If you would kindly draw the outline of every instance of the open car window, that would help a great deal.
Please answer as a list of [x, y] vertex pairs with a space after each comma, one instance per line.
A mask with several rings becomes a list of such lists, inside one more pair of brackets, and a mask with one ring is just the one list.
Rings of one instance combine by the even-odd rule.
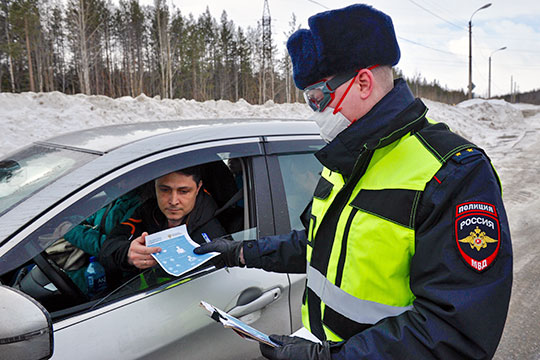
[[[256, 227], [250, 223], [249, 209], [251, 200], [243, 195], [249, 193], [248, 189], [252, 186], [247, 183], [245, 159], [236, 158], [231, 161], [215, 162], [202, 165], [203, 173], [203, 191], [211, 196], [217, 205], [217, 209], [214, 214], [216, 219], [223, 229], [223, 236], [236, 241], [255, 239], [257, 235]], [[215, 261], [211, 261], [179, 277], [172, 276], [158, 266], [145, 270], [134, 276], [124, 277], [120, 286], [114, 286], [114, 290], [98, 303], [107, 303], [134, 293], [156, 288], [164, 283], [173, 283], [169, 286], [193, 279], [193, 274], [197, 274], [204, 270], [213, 268]], [[195, 227], [194, 232], [190, 234], [193, 241], [201, 243], [202, 239], [197, 238]], [[147, 201], [154, 202], [154, 198], [150, 197]], [[237, 163], [238, 168], [234, 168]]]
[[[194, 269], [178, 277], [173, 277], [167, 274], [158, 266], [147, 269], [136, 275], [124, 281], [121, 286], [112, 291], [91, 306], [92, 308], [121, 299], [125, 298], [130, 295], [151, 289], [155, 292], [163, 291], [177, 286], [213, 271], [216, 269], [214, 261], [210, 261], [202, 266]], [[256, 228], [251, 228], [240, 231], [226, 235], [234, 241], [239, 241], [252, 240], [256, 238]]]
[[[64, 318], [99, 305], [158, 287], [165, 283], [173, 283], [179, 279], [159, 274], [139, 279], [127, 278], [124, 283], [130, 283], [120, 289], [111, 288], [96, 298], [89, 298], [84, 283], [84, 271], [88, 264], [89, 257], [97, 254], [99, 247], [84, 246], [69, 238], [81, 228], [88, 231], [100, 231], [103, 225], [98, 219], [110, 206], [121, 198], [135, 193], [141, 202], [152, 197], [153, 179], [172, 171], [182, 169], [181, 164], [193, 166], [193, 161], [185, 161], [186, 157], [177, 155], [158, 160], [133, 169], [119, 176], [90, 192], [80, 200], [72, 204], [33, 233], [3, 258], [8, 262], [12, 259], [30, 258], [19, 266], [7, 264], [0, 274], [0, 278], [3, 283], [19, 288], [39, 301], [57, 318]], [[196, 159], [195, 164], [203, 169], [203, 182], [206, 190], [218, 204], [218, 210], [223, 209], [217, 217], [229, 235], [236, 240], [253, 239], [257, 237], [256, 217], [253, 202], [254, 186], [252, 177], [248, 171], [251, 161], [251, 156], [239, 158], [239, 155], [259, 155], [260, 148], [254, 143], [210, 150], [206, 149], [197, 157], [192, 155], [189, 159]], [[128, 211], [114, 221], [119, 222], [130, 213]], [[228, 173], [229, 181], [224, 181], [224, 170]], [[226, 192], [223, 187], [226, 182], [230, 187]], [[236, 166], [237, 174], [230, 170]], [[235, 159], [236, 164], [231, 164], [229, 160]], [[205, 163], [196, 163], [206, 159]], [[212, 264], [208, 264], [208, 269], [212, 268]], [[73, 249], [73, 244], [79, 245]]]
[[261, 155], [261, 150], [257, 139], [243, 139], [241, 143], [231, 140], [232, 144], [220, 142], [214, 146], [210, 144], [200, 144], [152, 155], [118, 169], [99, 179], [88, 179], [89, 183], [68, 198], [62, 199], [52, 208], [43, 214], [38, 214], [31, 224], [28, 224], [17, 240], [11, 240], [15, 245], [10, 247], [2, 256], [0, 263], [0, 277], [29, 261], [48, 247], [57, 239], [63, 236], [71, 227], [62, 225], [67, 221], [72, 224], [79, 223], [117, 197], [122, 195], [158, 177], [182, 168], [214, 162], [225, 161], [230, 158]]
[[[175, 286], [193, 278], [194, 274], [215, 269], [211, 262], [178, 278], [168, 274], [158, 266], [138, 273], [124, 273], [119, 283], [110, 286], [97, 296], [90, 296], [86, 283], [85, 272], [88, 267], [90, 257], [99, 255], [100, 247], [107, 236], [115, 226], [128, 219], [141, 204], [155, 201], [154, 182], [152, 180], [114, 199], [113, 196], [120, 191], [117, 185], [114, 191], [109, 187], [89, 199], [94, 202], [101, 202], [106, 204], [96, 212], [77, 223], [65, 221], [53, 232], [42, 236], [41, 241], [53, 242], [42, 255], [41, 263], [34, 261], [16, 271], [11, 285], [30, 295], [43, 304], [52, 313], [53, 317], [63, 317], [72, 312], [68, 308], [84, 309], [93, 308], [138, 293], [157, 288], [165, 283]], [[239, 241], [257, 238], [256, 228], [250, 222], [249, 210], [250, 202], [249, 197], [244, 198], [251, 186], [246, 174], [247, 160], [238, 158], [233, 161], [224, 160], [200, 165], [203, 175], [204, 192], [212, 196], [217, 206], [216, 217], [225, 230], [224, 236]], [[66, 296], [50, 278], [50, 272], [55, 270], [61, 272], [65, 283], [75, 288], [72, 295]], [[54, 267], [42, 268], [44, 262], [52, 263]], [[87, 307], [74, 306], [88, 301]], [[231, 187], [225, 190], [224, 183]], [[229, 181], [223, 180], [229, 176]], [[78, 218], [72, 215], [71, 219]]]

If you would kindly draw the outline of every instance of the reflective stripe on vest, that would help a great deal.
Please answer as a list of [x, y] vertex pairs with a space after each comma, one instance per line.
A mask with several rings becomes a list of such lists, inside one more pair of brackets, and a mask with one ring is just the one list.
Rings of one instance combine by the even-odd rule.
[[341, 314], [354, 321], [365, 324], [374, 324], [384, 318], [391, 316], [396, 316], [406, 311], [414, 309], [412, 305], [401, 307], [391, 306], [367, 300], [363, 300], [349, 294], [327, 280], [325, 276], [312, 267], [308, 266], [308, 287], [322, 299], [324, 299], [325, 304]]
[[[414, 218], [420, 197], [425, 187], [442, 165], [415, 136], [409, 134], [394, 142], [373, 152], [366, 171], [355, 184], [346, 184], [340, 174], [323, 169], [318, 188], [323, 190], [317, 198], [317, 189], [313, 200], [306, 255], [308, 264], [307, 299], [301, 310], [304, 326], [310, 330], [310, 320], [322, 325], [324, 334], [315, 334], [337, 342], [349, 337], [351, 329], [363, 329], [387, 317], [396, 316], [413, 308], [414, 296], [409, 286], [410, 261], [414, 253]], [[317, 237], [326, 214], [332, 205], [334, 209], [342, 209], [331, 239], [321, 239]], [[342, 207], [333, 205], [341, 190], [350, 186], [355, 187]], [[323, 265], [312, 262], [313, 254], [322, 248], [328, 248], [329, 254], [318, 253], [317, 259], [326, 257], [328, 264], [326, 269], [316, 270]], [[330, 249], [327, 242], [331, 241]]]

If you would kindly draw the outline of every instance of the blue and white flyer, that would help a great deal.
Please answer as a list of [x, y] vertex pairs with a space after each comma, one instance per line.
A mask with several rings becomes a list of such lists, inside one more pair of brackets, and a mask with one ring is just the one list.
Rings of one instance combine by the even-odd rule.
[[146, 236], [145, 240], [148, 247], [155, 246], [162, 248], [161, 252], [152, 254], [160, 266], [169, 274], [175, 276], [179, 276], [201, 265], [220, 253], [214, 252], [201, 255], [194, 254], [193, 249], [200, 246], [190, 238], [185, 225], [176, 227], [159, 232]]

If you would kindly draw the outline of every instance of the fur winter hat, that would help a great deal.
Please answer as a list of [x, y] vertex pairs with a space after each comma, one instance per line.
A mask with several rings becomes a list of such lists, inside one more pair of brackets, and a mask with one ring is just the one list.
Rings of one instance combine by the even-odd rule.
[[401, 57], [391, 18], [382, 12], [364, 4], [356, 4], [341, 9], [333, 10], [316, 14], [308, 19], [309, 29], [300, 29], [291, 35], [287, 42], [287, 48], [293, 64], [293, 75], [296, 86], [302, 89], [328, 76], [355, 69], [361, 69], [375, 64], [395, 66]]

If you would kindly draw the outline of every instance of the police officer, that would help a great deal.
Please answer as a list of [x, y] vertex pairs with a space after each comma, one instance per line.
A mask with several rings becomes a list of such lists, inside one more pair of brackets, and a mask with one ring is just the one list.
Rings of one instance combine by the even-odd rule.
[[242, 243], [222, 239], [200, 247], [197, 252], [220, 251], [227, 266], [246, 266], [281, 272], [307, 272], [307, 282], [302, 309], [303, 325], [322, 342], [318, 343], [295, 337], [271, 335], [279, 347], [261, 346], [262, 355], [271, 359], [487, 359], [493, 356], [502, 334], [509, 303], [512, 280], [512, 251], [508, 223], [501, 196], [500, 183], [487, 155], [477, 146], [427, 117], [427, 108], [420, 99], [415, 99], [403, 79], [393, 81], [391, 68], [401, 58], [391, 18], [368, 5], [359, 4], [317, 14], [309, 18], [309, 29], [300, 29], [289, 38], [287, 46], [292, 60], [295, 84], [302, 89], [323, 137], [329, 143], [315, 155], [324, 167], [305, 219], [306, 230]]

